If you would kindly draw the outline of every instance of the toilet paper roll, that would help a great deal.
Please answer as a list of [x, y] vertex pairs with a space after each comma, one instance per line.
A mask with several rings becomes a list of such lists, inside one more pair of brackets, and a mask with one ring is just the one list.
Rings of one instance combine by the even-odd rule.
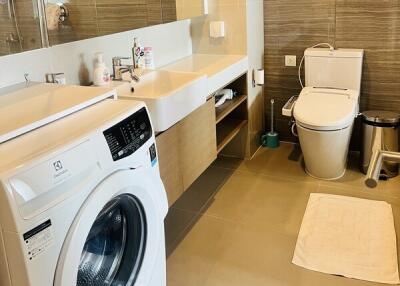
[[61, 13], [61, 9], [60, 5], [51, 3], [47, 3], [45, 11], [46, 11], [46, 15], [47, 29], [50, 31], [58, 29], [59, 25], [60, 17]]
[[255, 70], [254, 73], [254, 80], [256, 85], [264, 85], [264, 70], [262, 69], [258, 69], [260, 70]]

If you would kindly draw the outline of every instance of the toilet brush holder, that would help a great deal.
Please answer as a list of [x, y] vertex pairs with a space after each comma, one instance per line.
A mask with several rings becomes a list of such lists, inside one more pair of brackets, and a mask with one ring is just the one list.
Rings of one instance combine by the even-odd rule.
[[264, 147], [273, 148], [278, 148], [280, 144], [279, 137], [278, 133], [274, 132], [268, 132], [268, 133], [263, 135], [262, 138], [262, 144]]
[[276, 148], [279, 147], [280, 144], [279, 137], [278, 133], [274, 131], [274, 99], [272, 99], [271, 102], [271, 131], [263, 135], [262, 134], [261, 141], [263, 142], [261, 142], [264, 147], [272, 148]]

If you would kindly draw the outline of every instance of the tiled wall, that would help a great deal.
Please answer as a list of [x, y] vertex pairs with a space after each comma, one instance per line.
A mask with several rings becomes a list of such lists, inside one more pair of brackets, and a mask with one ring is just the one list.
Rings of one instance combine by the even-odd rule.
[[[321, 42], [329, 42], [340, 48], [361, 48], [365, 49], [364, 67], [361, 100], [361, 110], [378, 109], [400, 111], [400, 1], [394, 0], [264, 0], [265, 51], [265, 60], [266, 82], [265, 90], [266, 106], [266, 120], [269, 124], [270, 99], [275, 97], [277, 116], [276, 124], [282, 140], [294, 141], [296, 139], [290, 133], [288, 125], [288, 119], [282, 116], [280, 111], [283, 105], [291, 96], [299, 93], [301, 89], [297, 77], [297, 67], [284, 67], [284, 55], [296, 55], [299, 62], [306, 47]], [[352, 148], [358, 149], [359, 133], [356, 127], [353, 138]]]

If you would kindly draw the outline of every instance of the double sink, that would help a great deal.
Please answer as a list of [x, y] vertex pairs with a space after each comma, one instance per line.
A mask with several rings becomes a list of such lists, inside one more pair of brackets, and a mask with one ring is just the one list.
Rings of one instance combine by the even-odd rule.
[[145, 71], [142, 75], [139, 82], [113, 82], [114, 86], [120, 98], [128, 98], [143, 101], [147, 104], [151, 115], [155, 132], [163, 132], [184, 118], [206, 102], [208, 97], [227, 84], [247, 71], [248, 67], [248, 61], [246, 56], [238, 55], [217, 55], [195, 54], [171, 64], [163, 67], [158, 70]]

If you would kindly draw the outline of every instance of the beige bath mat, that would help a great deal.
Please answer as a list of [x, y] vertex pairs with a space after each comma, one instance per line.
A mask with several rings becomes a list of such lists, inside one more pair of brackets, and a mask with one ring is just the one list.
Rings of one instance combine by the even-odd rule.
[[397, 257], [396, 237], [393, 214], [391, 205], [385, 202], [324, 194], [311, 194], [302, 223], [294, 254], [293, 263], [304, 268], [325, 273], [375, 282], [393, 284], [400, 284]]

